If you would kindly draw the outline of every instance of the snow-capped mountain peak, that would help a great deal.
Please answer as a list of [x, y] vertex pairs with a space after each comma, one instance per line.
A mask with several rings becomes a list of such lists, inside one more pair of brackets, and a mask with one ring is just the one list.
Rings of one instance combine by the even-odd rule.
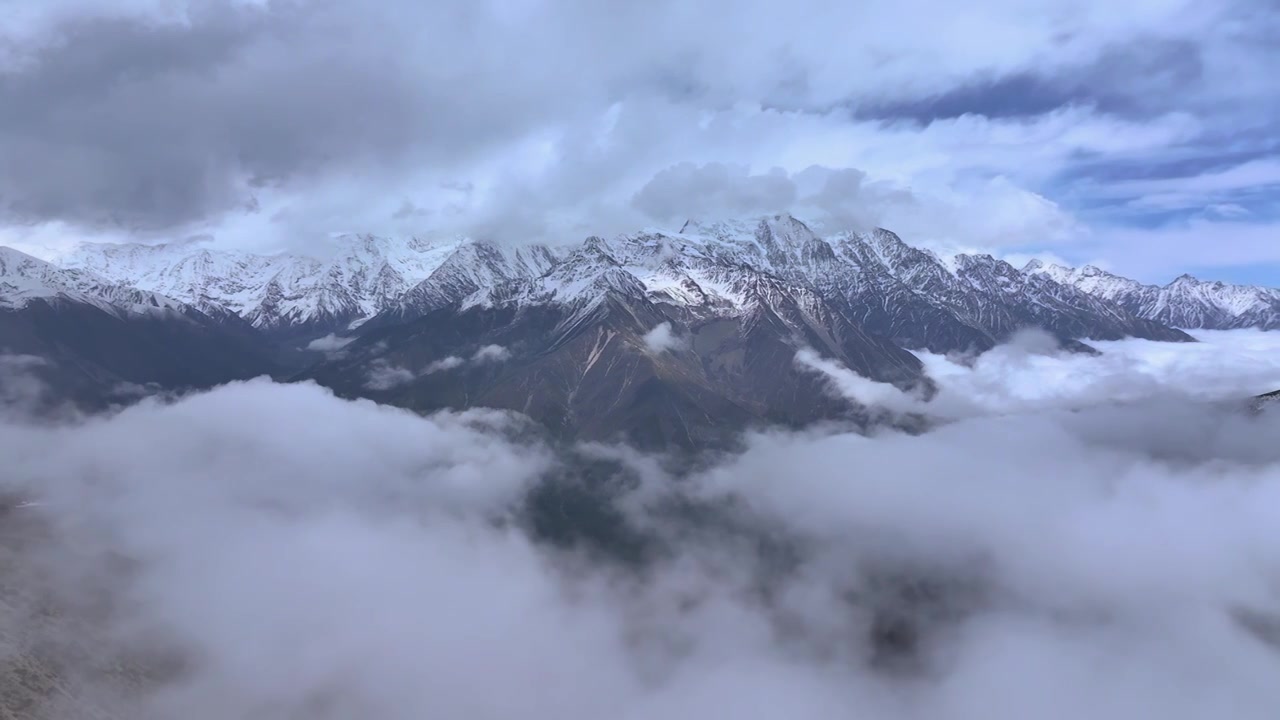
[[870, 330], [908, 346], [933, 349], [985, 347], [1020, 327], [1033, 323], [1067, 337], [1178, 336], [1159, 325], [1275, 327], [1280, 321], [1276, 291], [1203, 282], [1186, 275], [1163, 288], [1144, 285], [1089, 265], [1075, 269], [1036, 260], [1019, 269], [989, 254], [958, 255], [946, 261], [884, 229], [823, 236], [794, 216], [782, 214], [740, 220], [688, 221], [677, 230], [652, 229], [608, 238], [593, 236], [564, 247], [503, 245], [461, 238], [385, 237], [359, 233], [336, 236], [312, 253], [253, 254], [192, 241], [155, 245], [83, 244], [60, 260], [64, 270], [95, 278], [95, 284], [129, 287], [178, 299], [203, 310], [234, 313], [259, 328], [295, 337], [349, 331], [374, 317], [377, 325], [405, 322], [443, 307], [527, 303], [580, 303], [606, 293], [641, 294], [652, 301], [682, 306], [697, 317], [744, 311], [759, 297], [775, 295], [783, 288], [831, 301]]
[[0, 307], [15, 309], [24, 307], [34, 299], [64, 300], [91, 305], [117, 316], [136, 315], [164, 315], [180, 316], [187, 310], [183, 303], [163, 295], [115, 283], [85, 270], [62, 268], [11, 248], [0, 246]]
[[396, 304], [406, 291], [429, 276], [465, 240], [458, 238], [435, 240], [412, 236], [399, 238], [350, 233], [333, 238], [312, 254], [286, 253], [263, 255], [228, 249], [215, 249], [189, 242], [152, 245], [83, 243], [59, 260], [64, 267], [91, 271], [112, 281], [168, 295], [207, 311], [215, 307], [233, 312], [261, 329], [299, 335], [320, 334], [348, 328]]
[[1033, 259], [1022, 268], [1022, 272], [1029, 275], [1039, 274], [1050, 278], [1059, 283], [1068, 283], [1076, 272], [1083, 273], [1101, 272], [1091, 266], [1087, 266], [1077, 271], [1055, 263], [1045, 263], [1038, 259]]
[[1107, 272], [1092, 265], [1076, 269], [1060, 268], [1051, 271], [1041, 268], [1034, 272], [1047, 274], [1090, 295], [1116, 303], [1137, 316], [1180, 328], [1226, 329], [1254, 327], [1268, 329], [1280, 329], [1280, 290], [1250, 286], [1233, 285], [1219, 281], [1203, 281], [1186, 272], [1164, 286], [1145, 284]]

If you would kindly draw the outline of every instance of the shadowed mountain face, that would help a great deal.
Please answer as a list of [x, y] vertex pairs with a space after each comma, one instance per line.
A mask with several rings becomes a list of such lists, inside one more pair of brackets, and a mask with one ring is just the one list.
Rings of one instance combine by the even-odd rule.
[[115, 402], [125, 402], [154, 391], [205, 388], [233, 380], [247, 378], [276, 371], [273, 346], [245, 320], [227, 310], [213, 307], [209, 313], [159, 294], [116, 284], [87, 271], [63, 269], [7, 248], [0, 248], [0, 402], [20, 402], [36, 409], [50, 409], [65, 401], [85, 409], [97, 409]]
[[[511, 409], [537, 418], [558, 436], [595, 440], [624, 439], [642, 447], [703, 447], [723, 444], [747, 426], [773, 424], [799, 425], [826, 418], [856, 418], [856, 408], [832, 394], [821, 377], [796, 367], [795, 356], [799, 347], [813, 347], [866, 376], [908, 387], [925, 383], [917, 358], [885, 341], [865, 336], [833, 310], [822, 327], [796, 308], [762, 306], [747, 314], [697, 318], [677, 307], [652, 302], [643, 296], [612, 291], [574, 303], [437, 309], [409, 324], [375, 329], [305, 376], [348, 396], [363, 396], [420, 411], [481, 406]], [[661, 344], [653, 336], [655, 327], [670, 331]]]
[[92, 305], [59, 298], [34, 299], [21, 309], [0, 309], [0, 358], [7, 358], [11, 367], [0, 375], [0, 399], [21, 391], [15, 385], [33, 379], [41, 382], [37, 406], [66, 400], [86, 409], [96, 409], [111, 403], [129, 401], [155, 390], [180, 390], [206, 388], [237, 379], [245, 379], [276, 371], [271, 348], [256, 332], [239, 321], [222, 323], [197, 312], [187, 315], [119, 317]]

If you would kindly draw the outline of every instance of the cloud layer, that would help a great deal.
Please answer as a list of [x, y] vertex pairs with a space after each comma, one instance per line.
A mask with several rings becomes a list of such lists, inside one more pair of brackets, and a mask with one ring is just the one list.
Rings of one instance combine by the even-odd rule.
[[1064, 351], [1054, 337], [1040, 330], [1023, 330], [1007, 342], [975, 357], [947, 356], [918, 352], [928, 375], [937, 385], [937, 391], [927, 397], [863, 378], [839, 363], [805, 349], [796, 354], [796, 365], [827, 377], [834, 392], [887, 414], [922, 413], [942, 421], [1000, 414], [1014, 414], [1144, 401], [1156, 398], [1209, 402], [1238, 400], [1280, 388], [1280, 370], [1274, 360], [1280, 349], [1280, 335], [1262, 331], [1194, 331], [1198, 343], [1177, 345], [1143, 340], [1090, 341], [1101, 353], [1093, 355]]
[[[505, 346], [493, 344], [480, 347], [468, 360], [461, 357], [451, 355], [429, 363], [419, 371], [393, 365], [383, 360], [376, 360], [371, 363], [365, 385], [368, 390], [382, 391], [409, 383], [421, 376], [452, 370], [468, 364], [477, 365], [498, 364], [506, 361], [510, 356], [510, 352]], [[326, 342], [326, 338], [311, 343]]]
[[[148, 401], [118, 413], [62, 425], [29, 425], [13, 414], [0, 421], [0, 451], [6, 459], [0, 518], [0, 653], [66, 690], [47, 697], [4, 676], [4, 697], [37, 697], [46, 716], [271, 717], [700, 717], [719, 711], [741, 717], [1132, 718], [1270, 717], [1280, 698], [1273, 674], [1280, 659], [1280, 545], [1273, 530], [1280, 518], [1280, 415], [1168, 395], [1180, 377], [1215, 383], [1214, 396], [1251, 393], [1265, 336], [1223, 335], [1216, 354], [1178, 344], [1162, 359], [1137, 342], [1109, 347], [1125, 361], [1060, 355], [1027, 343], [940, 379], [939, 399], [969, 392], [975, 413], [922, 435], [776, 432], [752, 435], [741, 453], [675, 475], [658, 459], [611, 447], [548, 449], [516, 417], [487, 411], [420, 417], [365, 401], [344, 401], [311, 384], [238, 383], [169, 403]], [[1016, 376], [1000, 403], [979, 379], [1000, 377], [994, 364]], [[1097, 391], [1120, 386], [1146, 390], [1118, 405]], [[1056, 390], [1022, 403], [1031, 380]]]
[[[1268, 66], [1280, 15], [1270, 3], [1154, 0], [1119, 11], [1103, 0], [1038, 4], [991, 0], [959, 8], [927, 0], [852, 5], [829, 1], [683, 4], [666, 0], [624, 10], [582, 2], [388, 2], [371, 9], [328, 0], [231, 0], [101, 3], [62, 0], [25, 6], [7, 16], [0, 43], [0, 239], [35, 250], [89, 234], [161, 240], [207, 232], [222, 242], [264, 248], [313, 243], [332, 231], [465, 232], [512, 242], [615, 232], [675, 218], [811, 209], [838, 223], [884, 223], [910, 238], [950, 247], [1057, 252], [1075, 262], [1113, 258], [1117, 269], [1159, 279], [1190, 264], [1229, 266], [1277, 260], [1265, 245], [1242, 240], [1236, 253], [1205, 252], [1206, 237], [1263, 237], [1274, 230], [1276, 90], [1265, 74], [1238, 70]], [[814, 165], [838, 179], [813, 188], [801, 177]]]

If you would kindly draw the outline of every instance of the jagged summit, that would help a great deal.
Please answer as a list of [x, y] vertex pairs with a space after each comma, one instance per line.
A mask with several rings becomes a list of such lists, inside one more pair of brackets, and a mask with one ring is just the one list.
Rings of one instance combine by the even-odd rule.
[[[1186, 335], [1138, 317], [1097, 298], [1016, 269], [989, 255], [958, 256], [950, 262], [906, 243], [893, 232], [879, 228], [868, 233], [845, 232], [825, 239], [791, 215], [776, 215], [750, 220], [703, 222], [688, 220], [675, 232], [651, 229], [607, 239], [593, 235], [571, 249], [529, 248], [487, 251], [481, 259], [472, 245], [463, 247], [391, 310], [373, 321], [375, 326], [403, 322], [454, 302], [464, 307], [574, 302], [586, 289], [610, 286], [592, 280], [608, 270], [632, 292], [640, 286], [651, 301], [676, 305], [695, 316], [741, 314], [779, 294], [818, 296], [869, 332], [908, 347], [939, 351], [984, 349], [1023, 326], [1042, 326], [1066, 339], [1137, 336], [1166, 340], [1188, 340]], [[527, 262], [525, 254], [540, 252], [541, 262]]]
[[[960, 255], [945, 260], [883, 228], [823, 236], [794, 215], [778, 214], [758, 218], [683, 222], [677, 230], [654, 228], [607, 238], [596, 236], [562, 245], [511, 246], [461, 238], [385, 237], [366, 234], [339, 235], [326, 253], [261, 255], [218, 249], [197, 241], [154, 245], [83, 244], [59, 260], [63, 268], [89, 272], [108, 283], [158, 293], [212, 313], [228, 311], [270, 334], [303, 339], [410, 321], [438, 308], [574, 302], [598, 288], [633, 291], [639, 286], [652, 301], [681, 306], [698, 315], [746, 311], [749, 301], [762, 295], [760, 277], [767, 276], [836, 304], [868, 331], [907, 347], [941, 351], [986, 348], [1019, 327], [1036, 323], [1065, 338], [1150, 337], [1156, 339], [1188, 339], [1166, 327], [1276, 327], [1275, 291], [1202, 282], [1187, 276], [1159, 290], [1090, 266], [1074, 269], [1035, 260], [1020, 269], [989, 255]], [[619, 269], [608, 278], [601, 275], [610, 266]]]
[[263, 255], [183, 243], [153, 245], [82, 243], [58, 260], [63, 267], [87, 270], [121, 283], [164, 294], [203, 309], [217, 307], [232, 311], [259, 329], [282, 334], [317, 335], [344, 329], [394, 305], [408, 289], [428, 276], [463, 240], [434, 241], [415, 237], [392, 238], [361, 234], [335, 237], [328, 252], [311, 255], [286, 253]]
[[19, 309], [36, 299], [74, 302], [92, 306], [116, 316], [133, 315], [164, 315], [181, 317], [191, 309], [183, 303], [163, 295], [112, 282], [91, 272], [75, 269], [65, 269], [8, 247], [0, 246], [0, 307]]
[[[1077, 350], [1089, 339], [1193, 340], [1175, 327], [1275, 326], [1275, 291], [1181, 278], [1160, 289], [1101, 271], [1033, 261], [1020, 268], [987, 253], [942, 258], [884, 229], [821, 234], [798, 218], [783, 214], [748, 219], [682, 223], [677, 230], [658, 228], [547, 245], [355, 234], [336, 237], [324, 252], [260, 255], [189, 242], [155, 245], [80, 245], [53, 265], [13, 251], [0, 252], [0, 320], [27, 339], [25, 353], [53, 357], [64, 367], [105, 368], [81, 379], [89, 387], [106, 377], [189, 386], [258, 373], [278, 360], [291, 365], [290, 377], [314, 379], [347, 396], [370, 397], [416, 410], [488, 406], [524, 412], [570, 437], [605, 439], [621, 434], [659, 446], [670, 443], [696, 447], [721, 433], [756, 424], [799, 424], [856, 417], [861, 410], [831, 393], [824, 380], [795, 366], [798, 351], [811, 350], [867, 378], [908, 388], [929, 388], [923, 365], [911, 351], [982, 352], [1025, 327], [1043, 328]], [[185, 330], [135, 320], [169, 313]], [[41, 327], [61, 327], [57, 344], [44, 343]]]

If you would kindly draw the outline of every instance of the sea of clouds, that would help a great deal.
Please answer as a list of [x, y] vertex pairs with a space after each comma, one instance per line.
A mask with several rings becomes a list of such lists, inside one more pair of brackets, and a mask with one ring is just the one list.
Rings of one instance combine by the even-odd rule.
[[930, 399], [890, 392], [803, 352], [796, 371], [824, 372], [837, 392], [939, 420], [929, 433], [808, 431], [753, 434], [742, 451], [681, 468], [619, 446], [551, 447], [516, 416], [486, 410], [420, 416], [367, 401], [342, 401], [316, 385], [246, 381], [176, 400], [147, 400], [112, 414], [58, 423], [34, 422], [13, 409], [0, 422], [0, 696], [10, 711], [35, 717], [208, 718], [876, 718], [965, 719], [1274, 718], [1280, 697], [1280, 411], [1249, 409], [1247, 398], [1280, 387], [1280, 333], [1199, 333], [1201, 344], [1096, 343], [1101, 355], [1065, 354], [1032, 334], [976, 358], [922, 357], [938, 388]]

